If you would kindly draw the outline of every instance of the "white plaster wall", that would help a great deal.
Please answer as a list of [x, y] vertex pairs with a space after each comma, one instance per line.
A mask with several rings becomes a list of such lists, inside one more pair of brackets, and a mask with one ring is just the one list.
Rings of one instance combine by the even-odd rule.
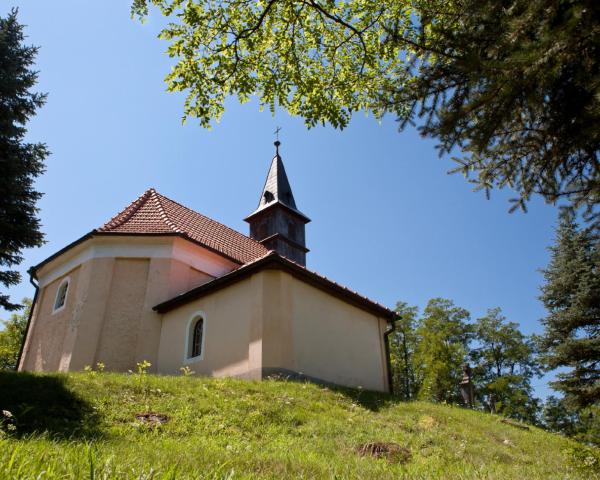
[[[244, 280], [166, 313], [162, 317], [162, 325], [158, 359], [158, 372], [166, 374], [179, 374], [181, 367], [188, 366], [199, 375], [214, 376], [232, 376], [245, 375], [250, 371], [260, 367], [255, 355], [251, 360], [249, 353], [259, 338], [260, 328], [255, 327], [262, 314], [262, 308], [260, 294], [262, 287], [260, 279], [255, 276]], [[190, 323], [196, 314], [202, 314], [204, 321], [204, 349], [201, 359], [187, 359]]]
[[299, 280], [292, 278], [290, 283], [292, 308], [292, 328], [294, 369], [305, 374], [341, 385], [379, 391], [388, 391], [383, 336], [378, 317], [341, 300]]

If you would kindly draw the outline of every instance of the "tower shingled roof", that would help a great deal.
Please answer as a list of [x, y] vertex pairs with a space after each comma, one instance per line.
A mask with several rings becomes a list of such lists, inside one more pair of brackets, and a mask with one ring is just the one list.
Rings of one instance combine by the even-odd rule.
[[247, 263], [265, 255], [268, 251], [263, 245], [237, 231], [188, 208], [162, 195], [151, 187], [141, 196], [110, 220], [94, 231], [105, 234], [171, 234], [181, 236], [241, 263]]
[[275, 142], [276, 148], [276, 153], [272, 160], [262, 192], [259, 201], [257, 208], [248, 218], [261, 211], [278, 203], [282, 204], [308, 220], [308, 217], [297, 209], [295, 201], [282, 159], [279, 153], [279, 149], [280, 141]]

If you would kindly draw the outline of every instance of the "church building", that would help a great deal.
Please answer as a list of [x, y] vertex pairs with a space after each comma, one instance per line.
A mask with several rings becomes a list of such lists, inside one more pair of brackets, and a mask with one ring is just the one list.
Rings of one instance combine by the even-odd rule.
[[306, 268], [307, 255], [305, 225], [311, 220], [298, 209], [279, 152], [279, 142], [275, 142], [276, 149], [257, 208], [244, 219], [249, 225], [249, 237], [150, 189], [101, 227], [94, 229], [29, 270], [36, 292], [19, 361], [19, 371], [75, 371], [102, 361], [107, 370], [124, 372], [135, 369], [136, 363], [147, 359], [152, 365], [149, 371], [161, 374], [180, 374], [180, 369], [187, 366], [198, 375], [221, 377], [230, 376], [258, 380], [274, 375], [379, 391], [391, 391], [388, 339], [397, 316], [393, 311]]

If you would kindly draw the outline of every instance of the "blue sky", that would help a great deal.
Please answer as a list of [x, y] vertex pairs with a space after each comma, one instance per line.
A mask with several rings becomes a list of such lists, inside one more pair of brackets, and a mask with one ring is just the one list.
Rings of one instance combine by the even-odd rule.
[[[23, 283], [10, 291], [14, 299], [33, 295], [25, 270], [109, 219], [149, 187], [246, 234], [248, 225], [241, 219], [255, 209], [273, 152], [274, 129], [281, 125], [281, 152], [299, 209], [313, 220], [307, 227], [308, 267], [392, 308], [398, 299], [423, 308], [430, 297], [448, 297], [477, 317], [499, 305], [509, 319], [520, 323], [525, 333], [539, 332], [544, 310], [537, 298], [542, 277], [538, 270], [547, 264], [558, 210], [537, 199], [529, 205], [529, 213], [508, 214], [510, 191], [496, 191], [488, 201], [460, 176], [445, 173], [454, 166], [449, 158], [439, 158], [432, 142], [421, 138], [413, 128], [400, 133], [392, 116], [378, 122], [359, 113], [343, 132], [326, 127], [307, 130], [302, 121], [280, 110], [274, 119], [268, 111], [260, 112], [255, 100], [241, 106], [234, 98], [227, 102], [224, 118], [209, 131], [191, 122], [182, 127], [183, 95], [167, 94], [163, 79], [172, 62], [164, 53], [167, 44], [156, 38], [161, 20], [155, 11], [144, 25], [130, 19], [128, 1], [3, 1], [1, 16], [18, 5], [20, 22], [27, 25], [28, 43], [40, 46], [37, 67], [40, 72], [38, 90], [50, 93], [47, 104], [29, 124], [29, 140], [46, 142], [52, 154], [47, 161], [47, 171], [36, 184], [44, 196], [38, 205], [47, 243], [41, 248], [24, 251]], [[540, 380], [537, 393], [548, 392]]]

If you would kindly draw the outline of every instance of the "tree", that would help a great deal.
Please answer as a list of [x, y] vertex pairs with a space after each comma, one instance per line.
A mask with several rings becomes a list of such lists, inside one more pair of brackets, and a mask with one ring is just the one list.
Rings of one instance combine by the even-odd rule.
[[418, 344], [414, 356], [417, 381], [420, 387], [418, 395], [420, 399], [441, 402], [460, 402], [459, 386], [462, 376], [462, 367], [467, 357], [468, 349], [472, 336], [472, 327], [467, 323], [471, 317], [468, 311], [455, 305], [451, 300], [435, 298], [429, 301], [424, 311], [416, 332]]
[[278, 105], [293, 115], [302, 115], [308, 126], [328, 122], [339, 129], [347, 125], [353, 113], [361, 109], [379, 118], [388, 112], [396, 115], [402, 127], [420, 120], [422, 134], [438, 139], [441, 154], [451, 152], [457, 145], [462, 151], [456, 171], [472, 175], [477, 189], [512, 187], [518, 192], [514, 207], [525, 207], [532, 194], [541, 194], [549, 203], [565, 197], [573, 208], [584, 207], [588, 220], [595, 220], [600, 228], [600, 213], [593, 210], [600, 202], [600, 4], [589, 0], [415, 0], [408, 2], [305, 0], [269, 0], [251, 3], [244, 0], [191, 1], [177, 0], [134, 0], [132, 14], [145, 19], [152, 4], [168, 17], [177, 17], [159, 35], [170, 43], [168, 54], [180, 60], [166, 79], [170, 91], [188, 91], [184, 117], [198, 117], [204, 127], [222, 115], [224, 98], [233, 94], [244, 102], [254, 95], [273, 112]]
[[572, 436], [576, 433], [579, 422], [577, 412], [564, 402], [564, 399], [561, 399], [554, 396], [549, 396], [544, 404], [542, 412], [542, 424], [547, 430], [558, 433], [561, 433], [568, 436]]
[[521, 333], [516, 323], [506, 321], [499, 308], [488, 309], [487, 315], [477, 319], [474, 328], [474, 336], [477, 346], [470, 351], [470, 358], [474, 363], [473, 375], [475, 383], [475, 393], [479, 401], [490, 411], [533, 423], [537, 421], [539, 407], [538, 400], [534, 398], [531, 383], [532, 377], [538, 374], [540, 370], [536, 362], [533, 342]]
[[273, 111], [278, 104], [292, 114], [302, 116], [310, 127], [324, 121], [341, 128], [347, 125], [353, 112], [359, 110], [372, 111], [378, 118], [383, 114], [379, 100], [380, 92], [395, 88], [407, 78], [405, 64], [400, 57], [400, 48], [389, 42], [383, 41], [392, 25], [411, 27], [410, 10], [401, 2], [390, 2], [385, 5], [372, 1], [333, 2], [274, 0], [263, 2], [249, 2], [245, 0], [229, 0], [213, 2], [186, 2], [179, 0], [134, 0], [132, 14], [145, 19], [150, 4], [157, 6], [165, 16], [178, 16], [177, 20], [161, 31], [160, 37], [171, 42], [167, 54], [180, 59], [166, 79], [170, 91], [188, 91], [183, 118], [197, 117], [205, 127], [222, 115], [225, 97], [235, 94], [243, 103], [253, 95], [258, 95], [262, 106], [267, 106]]
[[571, 402], [580, 409], [600, 402], [600, 240], [592, 236], [588, 230], [579, 228], [572, 213], [566, 212], [561, 215], [557, 230], [555, 244], [550, 248], [551, 258], [549, 265], [543, 272], [545, 280], [542, 290], [541, 299], [548, 313], [542, 321], [544, 331], [539, 340], [542, 361], [549, 371], [561, 367], [567, 370], [559, 372], [556, 381], [551, 383], [552, 387], [564, 394], [566, 402]]
[[543, 408], [541, 422], [543, 427], [550, 431], [573, 437], [582, 442], [600, 445], [600, 406], [590, 407], [582, 410], [573, 408], [573, 405], [564, 398], [558, 398], [550, 395], [546, 401]]
[[27, 298], [22, 300], [24, 307], [23, 313], [13, 313], [8, 321], [3, 321], [3, 330], [0, 330], [0, 370], [15, 370], [17, 367], [18, 356], [25, 336], [25, 332], [32, 305], [31, 299]]
[[[37, 214], [36, 201], [42, 196], [34, 188], [33, 182], [44, 170], [43, 162], [48, 153], [46, 146], [40, 143], [29, 143], [24, 140], [26, 132], [25, 124], [45, 102], [46, 95], [29, 91], [37, 83], [37, 71], [31, 70], [38, 48], [24, 45], [23, 26], [17, 22], [17, 10], [13, 10], [6, 18], [0, 18], [0, 123], [0, 205], [0, 268], [0, 283], [7, 287], [17, 284], [20, 280], [20, 273], [9, 268], [19, 264], [22, 260], [21, 251], [25, 248], [39, 246], [44, 242]], [[11, 303], [8, 294], [0, 294], [0, 306], [11, 311], [22, 307], [17, 304]]]
[[404, 302], [398, 302], [395, 310], [399, 315], [400, 318], [395, 322], [395, 332], [390, 338], [390, 350], [393, 378], [394, 392], [404, 400], [409, 400], [415, 398], [417, 390], [413, 357], [415, 352], [417, 336], [415, 331], [418, 312], [418, 307], [410, 306]]
[[493, 188], [511, 187], [519, 193], [512, 208], [525, 207], [532, 194], [539, 194], [552, 203], [564, 197], [574, 209], [582, 206], [588, 219], [600, 225], [599, 212], [593, 210], [600, 204], [600, 26], [600, 3], [587, 0], [558, 1], [554, 0], [426, 0], [420, 3], [419, 18], [424, 35], [422, 54], [413, 65], [414, 80], [410, 89], [400, 88], [391, 103], [412, 103], [410, 114], [403, 119], [405, 123], [418, 117], [424, 120], [421, 131], [423, 135], [438, 138], [441, 153], [449, 153], [456, 146], [462, 150], [456, 171], [466, 175], [475, 174], [473, 182], [487, 193]]

